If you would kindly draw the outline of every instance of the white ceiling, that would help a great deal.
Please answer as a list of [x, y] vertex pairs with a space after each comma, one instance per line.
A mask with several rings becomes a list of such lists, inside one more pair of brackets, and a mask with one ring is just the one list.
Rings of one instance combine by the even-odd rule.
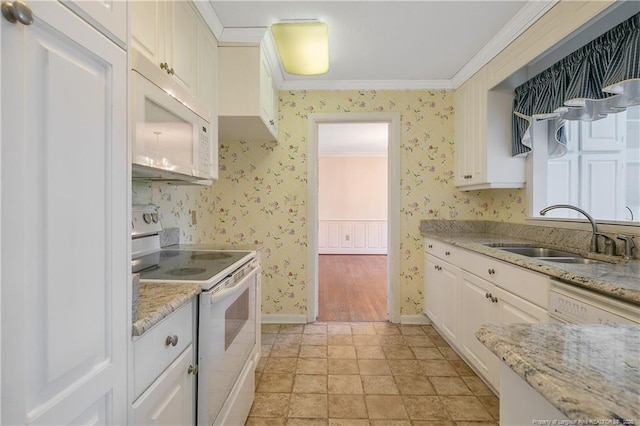
[[[457, 87], [489, 60], [554, 4], [556, 0], [519, 0], [505, 1], [470, 0], [377, 1], [373, 0], [343, 1], [221, 1], [212, 0], [198, 5], [221, 44], [249, 43], [256, 44], [263, 41], [276, 82], [281, 90], [294, 89], [432, 89]], [[273, 23], [293, 19], [315, 19], [328, 23], [329, 31], [330, 69], [325, 75], [304, 77], [286, 74], [281, 68], [268, 29]]]
[[[210, 26], [221, 45], [251, 44], [256, 45], [261, 43], [266, 52], [275, 81], [280, 90], [347, 89], [444, 89], [457, 88], [557, 2], [557, 0], [426, 0], [400, 1], [356, 0], [286, 1], [198, 0], [196, 4]], [[269, 29], [270, 25], [277, 22], [297, 19], [316, 19], [328, 24], [329, 34], [330, 70], [325, 75], [301, 77], [287, 74], [282, 70]], [[387, 124], [379, 123], [324, 124], [319, 127], [319, 155], [378, 156], [387, 154]]]

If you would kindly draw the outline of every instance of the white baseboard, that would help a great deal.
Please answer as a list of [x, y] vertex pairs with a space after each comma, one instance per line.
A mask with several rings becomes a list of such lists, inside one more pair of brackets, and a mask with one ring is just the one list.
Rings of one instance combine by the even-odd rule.
[[[261, 318], [262, 324], [306, 324], [307, 322], [306, 315], [298, 314], [262, 314]], [[431, 322], [426, 315], [401, 315], [401, 324], [417, 324], [415, 325], [431, 324]]]
[[306, 324], [307, 320], [306, 315], [302, 314], [262, 314], [261, 318], [262, 324]]
[[425, 315], [421, 314], [422, 315], [401, 315], [401, 324], [431, 324], [431, 322], [429, 318]]
[[318, 255], [388, 255], [387, 248], [375, 249], [365, 249], [343, 248], [334, 249], [328, 248], [318, 248]]

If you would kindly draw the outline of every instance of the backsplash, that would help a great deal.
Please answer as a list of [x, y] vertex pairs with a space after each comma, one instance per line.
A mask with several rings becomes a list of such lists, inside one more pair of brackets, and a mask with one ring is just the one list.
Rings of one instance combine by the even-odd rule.
[[[181, 243], [202, 243], [261, 248], [263, 272], [263, 314], [306, 315], [307, 273], [306, 224], [307, 170], [307, 115], [311, 113], [400, 112], [401, 116], [401, 277], [401, 314], [416, 315], [422, 313], [423, 263], [423, 240], [418, 231], [421, 219], [476, 220], [503, 221], [521, 223], [525, 220], [525, 190], [493, 190], [462, 192], [454, 187], [454, 92], [441, 90], [393, 91], [285, 91], [279, 92], [279, 143], [219, 142], [219, 180], [210, 187], [177, 186], [160, 183], [134, 185], [133, 194], [135, 203], [152, 202], [158, 206], [163, 227], [180, 227]], [[196, 210], [196, 224], [191, 223], [191, 213]]]

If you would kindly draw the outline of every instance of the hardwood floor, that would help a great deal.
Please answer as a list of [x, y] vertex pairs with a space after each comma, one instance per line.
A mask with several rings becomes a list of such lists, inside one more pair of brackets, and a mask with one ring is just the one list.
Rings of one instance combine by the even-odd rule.
[[319, 255], [319, 294], [318, 321], [372, 322], [373, 321], [388, 321], [387, 306], [387, 255]]

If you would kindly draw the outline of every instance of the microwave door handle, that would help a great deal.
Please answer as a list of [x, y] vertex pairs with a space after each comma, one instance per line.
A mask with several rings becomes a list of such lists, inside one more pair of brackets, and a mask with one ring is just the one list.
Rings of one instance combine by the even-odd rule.
[[257, 270], [253, 270], [241, 280], [232, 286], [216, 292], [211, 295], [211, 304], [214, 304], [220, 301], [241, 291], [245, 283], [251, 279], [254, 279], [257, 272]]

